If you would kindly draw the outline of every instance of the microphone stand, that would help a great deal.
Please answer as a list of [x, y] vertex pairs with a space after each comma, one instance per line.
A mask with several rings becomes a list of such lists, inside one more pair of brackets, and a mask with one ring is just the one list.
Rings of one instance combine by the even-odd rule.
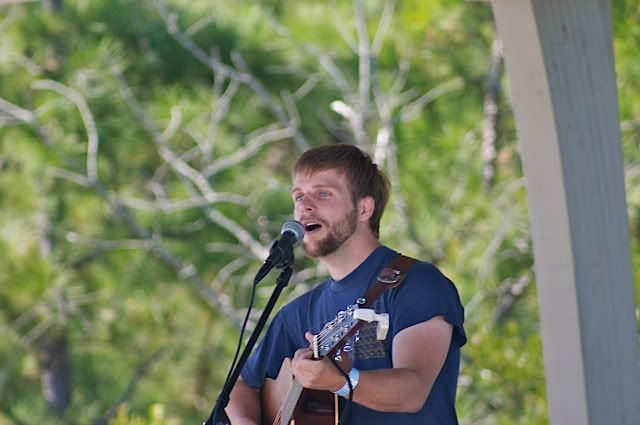
[[[257, 323], [255, 328], [244, 349], [233, 371], [224, 385], [216, 401], [216, 403], [209, 417], [204, 423], [204, 425], [231, 425], [230, 421], [224, 410], [228, 404], [231, 391], [239, 376], [241, 371], [253, 349], [261, 332], [283, 289], [287, 286], [293, 271], [292, 267], [294, 259], [293, 254], [293, 249], [291, 253], [280, 263], [275, 267], [282, 270], [276, 281], [276, 286], [270, 298]], [[255, 286], [264, 276], [263, 277], [253, 282]]]

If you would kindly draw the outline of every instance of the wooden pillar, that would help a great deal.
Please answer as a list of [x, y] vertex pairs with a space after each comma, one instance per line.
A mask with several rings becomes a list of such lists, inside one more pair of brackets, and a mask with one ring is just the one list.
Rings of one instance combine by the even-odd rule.
[[504, 45], [505, 63], [511, 86], [513, 104], [526, 183], [535, 258], [550, 423], [554, 425], [640, 425], [640, 369], [628, 227], [614, 65], [610, 6], [608, 0], [491, 0], [499, 35]]

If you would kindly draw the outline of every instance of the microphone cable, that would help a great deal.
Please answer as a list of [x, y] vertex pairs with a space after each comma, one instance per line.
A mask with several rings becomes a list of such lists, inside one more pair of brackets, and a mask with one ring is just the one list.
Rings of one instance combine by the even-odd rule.
[[242, 345], [243, 340], [243, 336], [245, 332], [248, 321], [254, 302], [256, 290], [256, 285], [252, 285], [252, 291], [251, 289], [250, 299], [248, 307], [240, 332], [238, 343], [232, 363], [225, 380], [225, 385], [229, 380], [233, 371], [235, 368]]

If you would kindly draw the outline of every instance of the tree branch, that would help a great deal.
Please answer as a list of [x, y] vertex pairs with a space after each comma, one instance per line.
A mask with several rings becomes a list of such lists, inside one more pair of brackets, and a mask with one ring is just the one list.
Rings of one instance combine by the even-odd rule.
[[205, 168], [202, 173], [205, 177], [209, 177], [223, 170], [233, 166], [246, 160], [254, 154], [263, 146], [271, 142], [291, 138], [294, 134], [293, 128], [287, 128], [283, 129], [279, 129], [262, 131], [256, 136], [249, 140], [242, 149], [239, 149], [232, 154], [215, 161]]
[[52, 144], [51, 140], [47, 132], [43, 129], [38, 120], [38, 116], [33, 112], [22, 108], [4, 99], [0, 98], [0, 110], [19, 121], [23, 122], [32, 126], [40, 138], [46, 146], [51, 146]]
[[447, 82], [430, 90], [419, 98], [411, 103], [402, 107], [398, 119], [401, 121], [407, 121], [415, 118], [427, 104], [434, 100], [438, 97], [451, 91], [459, 89], [463, 87], [465, 82], [460, 78], [455, 78]]
[[[215, 55], [208, 55], [185, 33], [178, 28], [177, 15], [169, 11], [164, 0], [157, 2], [157, 9], [165, 21], [166, 28], [169, 34], [198, 61], [209, 68], [216, 73], [221, 73], [226, 76], [250, 87], [257, 96], [264, 102], [267, 107], [280, 122], [285, 127], [292, 127], [292, 124], [284, 109], [266, 89], [263, 84], [259, 81], [251, 74], [246, 65], [239, 52], [232, 52], [231, 57], [234, 64], [239, 71], [222, 63]], [[309, 145], [302, 133], [296, 127], [293, 139], [297, 146], [302, 150], [306, 150]]]
[[496, 128], [498, 120], [498, 107], [500, 91], [500, 82], [502, 55], [502, 44], [496, 35], [493, 42], [492, 49], [491, 63], [487, 79], [487, 86], [484, 101], [483, 137], [482, 146], [482, 156], [484, 165], [483, 170], [483, 179], [486, 189], [492, 185], [495, 174], [496, 148]]
[[75, 104], [79, 111], [86, 129], [88, 138], [87, 155], [87, 175], [90, 181], [96, 181], [98, 176], [97, 163], [98, 146], [99, 142], [95, 121], [86, 101], [82, 95], [69, 87], [52, 80], [37, 80], [32, 83], [32, 88], [36, 90], [51, 90], [60, 94], [70, 100]]

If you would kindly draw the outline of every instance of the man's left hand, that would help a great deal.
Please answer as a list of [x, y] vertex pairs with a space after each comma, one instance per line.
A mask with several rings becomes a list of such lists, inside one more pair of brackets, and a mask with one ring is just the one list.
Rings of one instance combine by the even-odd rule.
[[[338, 371], [328, 358], [324, 358], [319, 360], [313, 359], [313, 352], [308, 348], [303, 348], [296, 351], [293, 358], [291, 365], [292, 372], [296, 379], [306, 388], [332, 391], [336, 391], [342, 387], [346, 381], [345, 377]], [[342, 360], [336, 363], [348, 374], [352, 366], [348, 355], [346, 353], [342, 355]], [[310, 343], [313, 338], [313, 334], [308, 332], [304, 335]]]

